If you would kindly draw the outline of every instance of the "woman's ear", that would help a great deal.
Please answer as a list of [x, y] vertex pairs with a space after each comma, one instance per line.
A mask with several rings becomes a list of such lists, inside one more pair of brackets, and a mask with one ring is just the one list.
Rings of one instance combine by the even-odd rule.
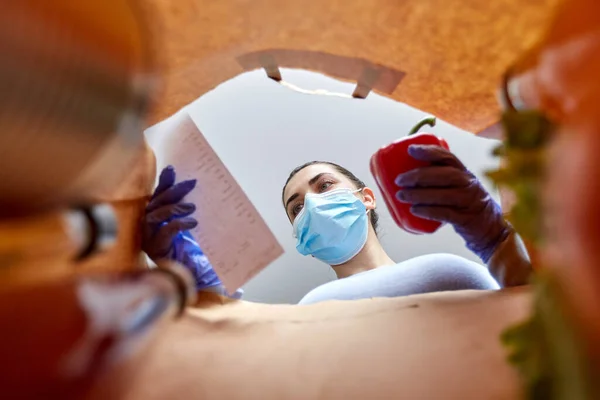
[[376, 208], [376, 201], [374, 193], [370, 188], [366, 187], [362, 189], [363, 198], [363, 202], [368, 210], [372, 210]]

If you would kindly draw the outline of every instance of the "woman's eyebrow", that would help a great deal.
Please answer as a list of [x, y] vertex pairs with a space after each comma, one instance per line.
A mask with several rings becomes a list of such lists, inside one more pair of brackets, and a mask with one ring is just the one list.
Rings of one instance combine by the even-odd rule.
[[309, 186], [313, 186], [322, 176], [327, 175], [331, 175], [328, 173], [320, 173], [316, 175], [308, 181]]
[[290, 203], [298, 197], [299, 197], [299, 193], [294, 193], [294, 194], [290, 196], [285, 205], [286, 211]]

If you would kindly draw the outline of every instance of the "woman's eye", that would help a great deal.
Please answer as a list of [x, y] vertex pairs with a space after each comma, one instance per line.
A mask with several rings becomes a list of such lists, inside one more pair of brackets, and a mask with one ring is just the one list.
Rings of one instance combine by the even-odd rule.
[[292, 209], [292, 214], [293, 216], [297, 216], [298, 214], [302, 209], [303, 208], [303, 204], [296, 204]]
[[324, 182], [319, 185], [319, 188], [321, 192], [325, 191], [334, 184], [331, 182]]

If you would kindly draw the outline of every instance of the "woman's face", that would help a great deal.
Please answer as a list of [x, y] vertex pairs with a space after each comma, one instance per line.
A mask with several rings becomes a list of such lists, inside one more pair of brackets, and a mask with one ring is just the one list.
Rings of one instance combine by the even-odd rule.
[[[303, 208], [305, 195], [308, 193], [312, 193], [316, 194], [343, 188], [354, 190], [358, 189], [354, 183], [348, 178], [337, 170], [334, 166], [327, 164], [314, 164], [306, 167], [293, 176], [285, 188], [283, 198], [285, 210], [291, 223]], [[376, 208], [373, 193], [370, 188], [365, 188], [362, 192], [362, 198], [364, 203], [368, 210]]]

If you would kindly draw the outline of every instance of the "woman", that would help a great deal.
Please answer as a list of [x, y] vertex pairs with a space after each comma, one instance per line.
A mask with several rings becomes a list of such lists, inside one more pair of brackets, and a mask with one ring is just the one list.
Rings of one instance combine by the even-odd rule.
[[[411, 210], [415, 215], [450, 224], [465, 241], [468, 248], [480, 257], [490, 271], [478, 264], [457, 256], [446, 254], [429, 254], [396, 264], [383, 250], [376, 233], [377, 226], [376, 201], [373, 191], [349, 171], [338, 165], [327, 162], [310, 162], [293, 170], [283, 188], [282, 199], [288, 218], [293, 225], [298, 251], [304, 255], [310, 255], [330, 265], [339, 279], [322, 285], [308, 293], [299, 303], [306, 304], [334, 299], [345, 300], [375, 297], [390, 297], [449, 290], [480, 289], [497, 289], [498, 285], [489, 272], [503, 287], [526, 284], [531, 273], [531, 267], [522, 243], [502, 215], [501, 210], [477, 180], [452, 153], [438, 146], [413, 145], [409, 147], [409, 156], [431, 163], [431, 166], [413, 170], [399, 176], [396, 181], [399, 187], [397, 199], [412, 205]], [[163, 171], [157, 188], [147, 210], [144, 239], [144, 248], [152, 259], [167, 258], [178, 260], [191, 269], [196, 277], [199, 289], [209, 288], [223, 292], [217, 277], [199, 248], [187, 231], [198, 223], [188, 216], [195, 210], [194, 205], [180, 202], [195, 186], [195, 181], [175, 182], [175, 174], [171, 167]]]

